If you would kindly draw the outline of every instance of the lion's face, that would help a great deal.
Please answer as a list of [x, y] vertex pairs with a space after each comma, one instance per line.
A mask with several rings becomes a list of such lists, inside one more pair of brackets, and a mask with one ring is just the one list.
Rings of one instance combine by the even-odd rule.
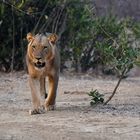
[[47, 64], [50, 59], [52, 58], [54, 53], [53, 54], [54, 49], [53, 49], [57, 39], [57, 36], [54, 34], [52, 34], [48, 36], [42, 34], [38, 34], [34, 36], [30, 33], [28, 34], [27, 35], [27, 39], [29, 43], [28, 45], [28, 49], [27, 54], [29, 58], [30, 62], [31, 60], [32, 62], [35, 67], [35, 68], [40, 69], [44, 68]]

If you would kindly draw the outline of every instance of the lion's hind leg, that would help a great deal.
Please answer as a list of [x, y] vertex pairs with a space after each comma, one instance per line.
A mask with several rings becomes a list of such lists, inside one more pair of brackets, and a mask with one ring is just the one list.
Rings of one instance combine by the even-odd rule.
[[42, 98], [46, 99], [48, 95], [46, 92], [46, 85], [45, 84], [46, 82], [44, 77], [41, 77], [40, 80], [40, 93], [42, 97]]
[[53, 76], [55, 77], [51, 76], [49, 78], [48, 76], [49, 84], [49, 93], [47, 99], [45, 101], [45, 110], [50, 111], [50, 110], [54, 110], [56, 106], [55, 105], [56, 91], [57, 93], [58, 79], [59, 79], [58, 76]]

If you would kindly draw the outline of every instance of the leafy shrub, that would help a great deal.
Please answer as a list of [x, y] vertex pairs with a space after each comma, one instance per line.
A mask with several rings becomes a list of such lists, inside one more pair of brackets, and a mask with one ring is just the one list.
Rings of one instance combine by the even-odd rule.
[[97, 90], [92, 91], [94, 90], [92, 90], [87, 94], [92, 97], [91, 100], [90, 105], [91, 103], [91, 106], [101, 103], [105, 102], [104, 101], [104, 95], [99, 93]]
[[[88, 1], [85, 3], [80, 0], [57, 0], [53, 1], [43, 0], [42, 1], [36, 0], [37, 1], [29, 0], [22, 0], [18, 1], [14, 0], [8, 0], [6, 1], [14, 6], [14, 10], [10, 5], [3, 3], [5, 1], [0, 1], [0, 44], [1, 48], [0, 55], [0, 70], [9, 71], [11, 70], [11, 63], [13, 63], [13, 69], [18, 70], [23, 69], [24, 65], [24, 61], [27, 43], [25, 38], [27, 33], [34, 30], [34, 26], [36, 28], [36, 32], [54, 32], [59, 35], [59, 39], [58, 46], [60, 46], [61, 56], [61, 64], [62, 70], [65, 66], [67, 60], [72, 62], [72, 67], [78, 72], [85, 72], [91, 68], [93, 69], [97, 67], [98, 65], [102, 65], [108, 68], [116, 74], [120, 75], [120, 63], [125, 63], [129, 62], [131, 67], [134, 60], [131, 59], [132, 52], [136, 50], [136, 47], [130, 47], [137, 43], [140, 37], [140, 23], [125, 19], [123, 20], [119, 20], [113, 16], [103, 17], [97, 17], [93, 15], [94, 13], [91, 6], [87, 4]], [[116, 65], [116, 61], [113, 61], [119, 58], [119, 64]], [[126, 56], [127, 58], [127, 62], [123, 61]], [[16, 19], [14, 23], [12, 19]], [[115, 59], [112, 61], [109, 60]], [[117, 71], [114, 69], [118, 69]]]

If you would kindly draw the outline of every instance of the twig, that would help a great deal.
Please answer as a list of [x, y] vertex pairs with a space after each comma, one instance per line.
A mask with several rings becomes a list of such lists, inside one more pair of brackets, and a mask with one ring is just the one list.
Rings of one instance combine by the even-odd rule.
[[[18, 8], [14, 5], [10, 3], [5, 0], [2, 1], [2, 2], [7, 5], [11, 6], [12, 7], [18, 11], [29, 16], [30, 16], [30, 12], [29, 14], [28, 12]], [[42, 11], [40, 12], [35, 12], [31, 14], [33, 15], [42, 13]]]
[[104, 104], [105, 105], [112, 99], [116, 92], [121, 82], [121, 81], [123, 78], [127, 68], [125, 68], [122, 73], [118, 81], [116, 86], [113, 91], [112, 94], [107, 100]]
[[58, 28], [58, 24], [62, 15], [64, 8], [65, 10], [65, 5], [62, 6], [64, 7], [61, 7], [58, 17], [56, 23], [54, 31], [54, 33], [56, 33]]
[[35, 34], [36, 31], [41, 20], [44, 15], [45, 11], [46, 10], [48, 6], [49, 0], [48, 1], [45, 6], [40, 17], [39, 17], [38, 21], [35, 26], [33, 30], [33, 34]]

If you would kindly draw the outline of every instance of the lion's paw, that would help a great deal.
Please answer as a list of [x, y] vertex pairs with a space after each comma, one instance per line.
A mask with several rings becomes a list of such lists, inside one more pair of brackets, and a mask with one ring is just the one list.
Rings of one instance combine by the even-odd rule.
[[30, 115], [43, 114], [45, 113], [45, 109], [44, 106], [42, 106], [37, 109], [29, 110], [29, 113]]
[[49, 105], [46, 107], [45, 108], [46, 111], [50, 111], [55, 110], [56, 106], [54, 105]]

